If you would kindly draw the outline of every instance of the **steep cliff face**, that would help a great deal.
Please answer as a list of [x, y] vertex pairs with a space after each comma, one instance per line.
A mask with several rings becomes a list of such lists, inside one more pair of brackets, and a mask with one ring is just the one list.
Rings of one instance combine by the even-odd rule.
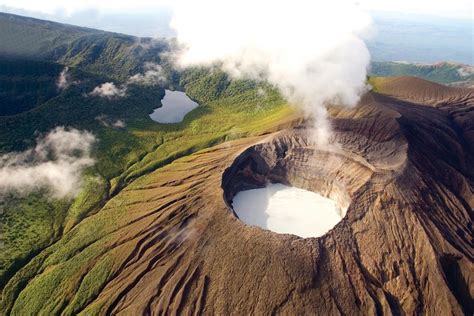
[[[57, 243], [34, 258], [21, 277], [28, 280], [28, 284], [12, 281], [6, 286], [5, 310], [23, 314], [43, 282], [67, 271], [67, 277], [57, 278], [58, 290], [44, 295], [44, 300], [36, 302], [37, 311], [62, 313], [175, 314], [316, 314], [320, 315], [359, 314], [411, 315], [416, 314], [462, 315], [474, 313], [472, 300], [474, 285], [472, 222], [474, 202], [474, 163], [473, 150], [474, 112], [472, 90], [453, 90], [463, 102], [444, 102], [440, 107], [421, 101], [416, 93], [408, 96], [368, 93], [354, 109], [330, 109], [334, 129], [333, 146], [320, 148], [313, 144], [304, 123], [272, 134], [228, 142], [181, 159], [137, 180], [107, 203], [103, 209], [80, 223]], [[323, 237], [305, 239], [292, 235], [278, 234], [242, 223], [232, 211], [232, 197], [241, 190], [263, 186], [269, 182], [280, 182], [319, 192], [334, 199], [347, 211], [344, 219]], [[81, 268], [67, 270], [71, 261], [82, 262]], [[103, 228], [97, 223], [114, 222]], [[80, 234], [89, 231], [86, 239]]]

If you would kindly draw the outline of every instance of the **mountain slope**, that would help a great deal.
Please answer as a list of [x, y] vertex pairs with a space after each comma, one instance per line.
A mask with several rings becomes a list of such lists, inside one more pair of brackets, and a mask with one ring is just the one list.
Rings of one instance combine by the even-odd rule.
[[83, 36], [95, 34], [105, 34], [105, 32], [47, 21], [4, 13], [0, 13], [0, 40], [2, 44], [0, 47], [0, 55], [4, 56], [13, 57], [33, 58], [37, 59], [42, 58], [54, 58], [61, 54], [61, 48], [66, 46]]
[[[25, 150], [34, 146], [36, 136], [46, 133], [57, 126], [65, 126], [92, 132], [98, 140], [93, 153], [96, 163], [84, 174], [84, 183], [79, 194], [73, 201], [53, 199], [43, 191], [24, 196], [8, 195], [0, 198], [0, 216], [2, 251], [0, 255], [0, 286], [3, 298], [6, 290], [5, 285], [40, 252], [59, 241], [62, 235], [92, 214], [100, 210], [109, 199], [116, 195], [139, 177], [165, 165], [178, 158], [227, 140], [251, 134], [259, 134], [273, 129], [274, 125], [294, 118], [293, 111], [275, 90], [267, 86], [245, 81], [230, 81], [223, 73], [215, 71], [189, 70], [183, 74], [182, 86], [188, 91], [189, 95], [202, 105], [186, 116], [183, 122], [174, 124], [159, 124], [151, 120], [148, 115], [155, 108], [159, 107], [165, 91], [161, 86], [128, 85], [127, 95], [121, 98], [109, 99], [89, 95], [93, 88], [109, 79], [85, 73], [77, 73], [71, 68], [71, 80], [81, 82], [71, 86], [57, 96], [33, 109], [16, 115], [0, 117], [0, 153]], [[265, 96], [260, 95], [257, 91], [265, 91]], [[118, 126], [114, 125], [118, 121], [122, 123]], [[211, 96], [208, 91], [215, 91]]]
[[123, 79], [142, 71], [144, 62], [160, 62], [160, 52], [168, 48], [168, 41], [136, 37], [74, 26], [4, 13], [0, 13], [0, 57], [28, 59], [56, 62], [66, 65], [78, 67], [83, 71], [104, 75], [119, 79]]
[[443, 62], [432, 64], [424, 64], [404, 62], [372, 62], [369, 72], [371, 76], [380, 76], [384, 77], [389, 76], [411, 76], [420, 78], [443, 84], [465, 87], [472, 87], [474, 84], [474, 69], [472, 66], [460, 64]]
[[[314, 147], [303, 125], [261, 137], [245, 138], [211, 148], [183, 158], [141, 177], [111, 199], [104, 207], [69, 231], [56, 243], [36, 256], [8, 282], [4, 292], [3, 309], [13, 313], [114, 314], [182, 313], [297, 314], [470, 314], [473, 310], [471, 297], [474, 253], [470, 235], [474, 203], [473, 154], [462, 135], [473, 127], [471, 118], [464, 126], [457, 123], [462, 117], [474, 115], [472, 105], [446, 104], [438, 108], [377, 93], [369, 92], [355, 109], [331, 108], [336, 140], [341, 145], [335, 151]], [[350, 202], [346, 217], [324, 237], [303, 239], [293, 235], [277, 234], [244, 224], [235, 217], [230, 207], [234, 193], [247, 187], [264, 186], [267, 181], [278, 181], [339, 197], [348, 197]], [[464, 90], [455, 90], [463, 98]], [[464, 112], [452, 111], [461, 106]]]
[[[0, 116], [0, 154], [32, 148], [37, 137], [60, 125], [90, 131], [99, 139], [94, 150], [95, 165], [86, 171], [80, 193], [74, 200], [54, 199], [42, 191], [23, 195], [8, 194], [0, 199], [1, 246], [0, 259], [0, 315], [47, 314], [82, 315], [111, 314], [359, 314], [472, 314], [473, 273], [472, 212], [474, 205], [474, 90], [448, 87], [412, 77], [370, 78], [373, 88], [354, 109], [329, 108], [338, 147], [318, 149], [309, 136], [310, 132], [302, 114], [289, 107], [279, 93], [267, 84], [244, 80], [233, 80], [217, 69], [200, 68], [183, 70], [171, 81], [201, 105], [178, 124], [159, 124], [150, 120], [147, 114], [160, 105], [165, 86], [161, 84], [147, 85], [127, 83], [128, 77], [142, 70], [144, 61], [161, 62], [159, 54], [167, 43], [2, 14], [2, 26], [16, 36], [0, 37], [9, 41], [2, 56], [28, 62], [23, 74], [19, 63], [12, 70], [21, 73], [24, 85], [8, 97], [40, 98], [38, 104], [14, 115]], [[233, 195], [242, 189], [264, 186], [268, 182], [281, 182], [322, 193], [349, 205], [346, 217], [332, 230], [320, 238], [302, 239], [296, 236], [277, 234], [241, 223], [231, 209]], [[127, 82], [126, 95], [112, 99], [89, 95], [100, 84], [113, 81], [119, 87]], [[53, 75], [69, 64], [73, 86], [50, 95]], [[5, 91], [12, 91], [6, 68]], [[45, 91], [37, 87], [45, 71]], [[31, 72], [43, 63], [40, 73]]]
[[41, 104], [58, 95], [59, 91], [56, 83], [60, 73], [63, 69], [63, 66], [53, 63], [36, 61], [12, 59], [4, 59], [0, 58], [0, 116], [7, 115], [11, 115], [27, 111]]

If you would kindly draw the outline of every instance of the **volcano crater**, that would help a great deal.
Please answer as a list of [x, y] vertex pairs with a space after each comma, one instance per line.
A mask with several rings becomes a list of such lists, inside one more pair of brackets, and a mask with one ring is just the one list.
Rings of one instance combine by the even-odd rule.
[[[330, 225], [326, 231], [344, 219], [350, 207], [355, 191], [368, 181], [373, 172], [374, 168], [349, 154], [338, 146], [329, 146], [322, 148], [315, 145], [310, 136], [311, 132], [307, 130], [293, 131], [282, 132], [271, 138], [263, 141], [248, 148], [240, 154], [223, 174], [222, 185], [224, 192], [224, 198], [231, 212], [243, 222], [278, 232], [261, 224], [262, 220], [255, 220], [251, 218], [262, 217], [256, 212], [262, 212], [260, 204], [249, 201], [242, 203], [240, 198], [236, 208], [234, 199], [239, 193], [252, 191], [256, 193], [263, 188], [268, 188], [260, 193], [270, 195], [266, 203], [271, 200], [273, 195], [286, 188], [282, 186], [277, 190], [274, 184], [278, 184], [303, 190], [295, 190], [296, 194], [286, 193], [287, 198], [294, 198], [294, 201], [283, 201], [289, 208], [285, 211], [280, 207], [279, 211], [288, 221], [296, 220], [292, 216], [302, 207], [317, 213], [321, 216], [320, 220], [324, 221], [328, 214], [323, 205], [311, 207], [296, 199], [303, 199], [304, 190], [316, 193], [320, 196], [320, 201], [313, 199], [307, 203], [327, 203], [333, 201], [333, 209], [337, 214], [339, 220]], [[307, 211], [306, 216], [319, 216]], [[323, 234], [314, 233], [311, 237], [318, 237]], [[270, 216], [271, 210], [268, 209], [265, 215]], [[311, 225], [311, 220], [307, 218], [307, 225]], [[241, 207], [246, 207], [252, 209], [244, 209], [245, 215]], [[304, 237], [309, 237], [298, 234], [294, 234]], [[286, 191], [282, 191], [282, 197]]]

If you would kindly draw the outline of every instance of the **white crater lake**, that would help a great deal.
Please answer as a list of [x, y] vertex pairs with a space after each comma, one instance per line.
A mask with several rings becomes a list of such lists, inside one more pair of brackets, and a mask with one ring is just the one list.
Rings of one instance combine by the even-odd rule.
[[240, 220], [247, 224], [260, 227], [278, 233], [284, 233], [293, 234], [305, 238], [322, 236], [342, 220], [341, 212], [335, 201], [313, 192], [280, 184], [271, 184], [264, 188], [242, 191], [237, 194], [233, 199], [233, 208]]
[[185, 115], [195, 108], [199, 106], [199, 104], [190, 99], [184, 92], [178, 91], [165, 90], [165, 96], [161, 101], [162, 107], [155, 109], [154, 112], [149, 115], [152, 120], [161, 123], [177, 123], [182, 121]]

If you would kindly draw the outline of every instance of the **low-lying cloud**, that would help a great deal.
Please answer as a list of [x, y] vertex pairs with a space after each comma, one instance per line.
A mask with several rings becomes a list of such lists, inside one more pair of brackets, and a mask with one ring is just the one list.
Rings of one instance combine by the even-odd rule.
[[38, 138], [34, 148], [21, 152], [14, 152], [6, 154], [0, 156], [0, 194], [12, 193], [27, 194], [38, 190], [45, 189], [55, 198], [73, 197], [79, 191], [81, 184], [81, 176], [84, 169], [93, 165], [95, 160], [91, 157], [92, 147], [96, 139], [90, 132], [73, 129], [67, 129], [63, 127], [57, 127], [45, 136]]
[[158, 64], [150, 62], [146, 62], [144, 65], [144, 73], [135, 74], [129, 78], [129, 83], [135, 83], [145, 85], [163, 85], [167, 83], [167, 78], [162, 67]]
[[71, 75], [69, 71], [69, 67], [67, 65], [60, 73], [56, 82], [56, 87], [57, 85], [58, 90], [65, 90], [71, 86], [72, 85], [80, 84], [79, 83], [79, 81], [76, 81], [72, 80]]
[[143, 66], [145, 72], [139, 73], [129, 77], [127, 81], [119, 86], [112, 82], [107, 82], [100, 85], [94, 88], [93, 91], [88, 94], [91, 96], [95, 96], [102, 97], [110, 99], [114, 99], [128, 96], [127, 95], [127, 92], [129, 85], [134, 84], [146, 86], [154, 86], [158, 85], [162, 86], [168, 83], [167, 77], [161, 65], [151, 62], [145, 62]]
[[58, 78], [57, 82], [57, 86], [59, 90], [63, 90], [67, 88], [69, 85], [69, 78], [68, 72], [69, 68], [67, 67], [65, 67], [61, 72]]
[[125, 128], [126, 126], [126, 124], [124, 120], [120, 119], [115, 119], [115, 120], [104, 114], [102, 114], [94, 118], [105, 127], [118, 128]]
[[90, 94], [91, 96], [95, 96], [102, 97], [110, 99], [125, 97], [127, 94], [127, 86], [125, 85], [118, 87], [112, 82], [106, 82], [94, 88], [92, 92]]
[[363, 40], [371, 25], [371, 18], [350, 1], [345, 0], [323, 1], [278, 1], [274, 2], [243, 0], [219, 2], [208, 0], [194, 2], [180, 1], [173, 5], [174, 13], [171, 25], [177, 32], [177, 41], [183, 49], [177, 57], [177, 63], [182, 66], [222, 64], [223, 69], [236, 78], [264, 79], [277, 86], [290, 102], [299, 105], [316, 120], [317, 142], [324, 143], [327, 139], [330, 127], [326, 119], [326, 106], [329, 102], [350, 106], [355, 105], [366, 88], [366, 75], [370, 60], [369, 52]]

